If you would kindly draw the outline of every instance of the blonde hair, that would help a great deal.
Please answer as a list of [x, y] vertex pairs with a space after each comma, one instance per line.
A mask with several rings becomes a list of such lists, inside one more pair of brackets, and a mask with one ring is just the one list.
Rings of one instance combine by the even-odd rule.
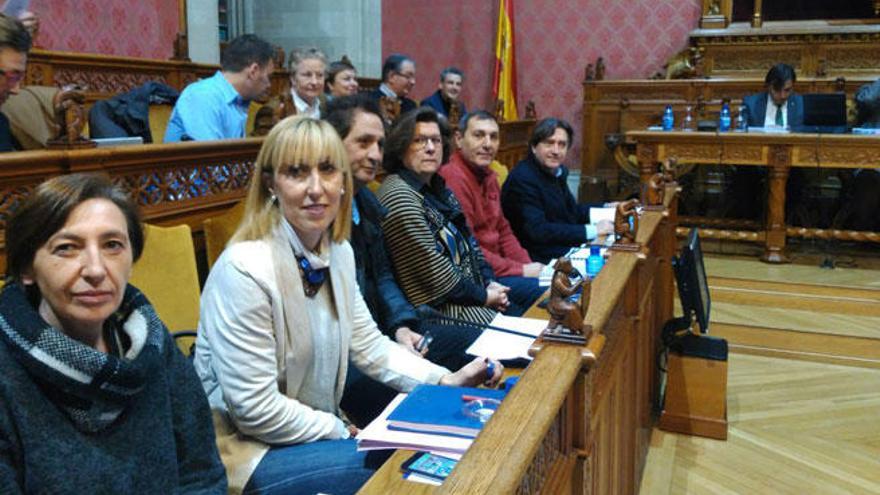
[[332, 225], [331, 241], [342, 242], [348, 238], [351, 230], [351, 209], [353, 191], [352, 176], [347, 154], [338, 135], [332, 126], [326, 122], [305, 116], [292, 116], [284, 119], [274, 126], [265, 139], [256, 159], [253, 175], [248, 190], [243, 218], [230, 243], [263, 239], [270, 235], [278, 223], [283, 218], [277, 201], [272, 201], [270, 187], [280, 168], [293, 164], [304, 164], [314, 168], [324, 161], [334, 163], [343, 175], [343, 185], [344, 191], [336, 217]]

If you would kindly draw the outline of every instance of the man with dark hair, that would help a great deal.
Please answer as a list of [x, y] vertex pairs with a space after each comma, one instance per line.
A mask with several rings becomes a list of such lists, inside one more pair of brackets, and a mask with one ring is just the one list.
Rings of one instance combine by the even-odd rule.
[[[32, 41], [31, 36], [20, 21], [0, 13], [0, 106], [4, 103], [11, 94], [17, 94], [21, 87], [21, 81], [25, 78], [28, 51], [30, 50]], [[13, 139], [11, 134], [9, 120], [4, 114], [0, 113], [0, 151], [14, 151]]]
[[788, 64], [780, 63], [773, 66], [768, 72], [765, 78], [765, 91], [760, 93], [747, 96], [743, 99], [743, 105], [747, 107], [748, 113], [749, 126], [756, 127], [796, 127], [803, 123], [803, 97], [793, 92], [793, 85], [796, 80], [795, 70]]
[[[397, 117], [417, 107], [417, 103], [407, 97], [415, 84], [416, 69], [415, 62], [406, 55], [398, 54], [392, 54], [384, 61], [382, 69], [382, 82], [378, 88], [368, 93], [374, 99], [382, 104], [383, 100], [390, 103], [399, 103], [399, 110]], [[384, 105], [382, 109], [386, 122], [390, 123], [395, 118]]]
[[517, 164], [508, 177], [502, 189], [501, 201], [504, 214], [517, 237], [532, 259], [544, 263], [563, 255], [572, 247], [613, 231], [613, 224], [607, 220], [596, 223], [590, 223], [589, 207], [600, 205], [578, 204], [567, 185], [568, 169], [562, 164], [572, 143], [573, 131], [570, 124], [561, 119], [547, 118], [538, 122], [529, 141], [530, 148], [527, 158]]
[[465, 115], [455, 133], [456, 149], [449, 161], [439, 172], [460, 203], [461, 208], [486, 260], [495, 272], [498, 282], [510, 288], [508, 297], [521, 307], [528, 308], [545, 292], [538, 284], [538, 278], [545, 265], [533, 261], [519, 243], [502, 211], [500, 199], [500, 188], [496, 175], [491, 166], [500, 144], [499, 126], [494, 116], [483, 109]]
[[449, 118], [453, 106], [458, 106], [457, 115], [460, 117], [466, 114], [466, 108], [464, 103], [460, 99], [463, 82], [463, 72], [459, 69], [455, 67], [446, 67], [440, 74], [440, 79], [437, 91], [421, 102], [421, 106], [428, 106], [434, 108], [440, 115]]
[[181, 94], [174, 108], [166, 130], [164, 142], [173, 142], [185, 140], [211, 140], [244, 137], [248, 108], [251, 100], [264, 94], [270, 88], [270, 77], [274, 70], [274, 48], [267, 42], [252, 34], [246, 34], [236, 38], [226, 47], [221, 56], [221, 69], [212, 77], [188, 85]]
[[[798, 127], [803, 124], [803, 97], [793, 92], [793, 85], [796, 80], [796, 73], [790, 65], [779, 62], [769, 70], [765, 78], [765, 91], [744, 97], [743, 104], [747, 110], [749, 126], [781, 129]], [[754, 199], [757, 195], [761, 197], [767, 172], [759, 167], [736, 167], [733, 175], [731, 187], [733, 205], [732, 210], [735, 217], [749, 219], [757, 219], [761, 217], [762, 204]], [[786, 211], [790, 217], [800, 204], [801, 190], [805, 182], [804, 174], [798, 170], [792, 170], [789, 176], [787, 188]]]
[[[423, 322], [400, 288], [394, 276], [381, 226], [387, 211], [366, 185], [374, 179], [377, 171], [382, 166], [385, 132], [378, 104], [366, 94], [333, 98], [327, 105], [325, 120], [335, 128], [341, 137], [349, 159], [356, 190], [352, 207], [353, 218], [350, 242], [355, 256], [357, 282], [366, 304], [381, 331], [412, 352], [426, 355], [427, 359], [455, 370], [471, 360], [464, 351], [479, 334], [478, 330]], [[359, 424], [369, 422], [397, 393], [360, 374], [354, 367], [350, 367], [345, 394], [341, 406]], [[423, 345], [423, 333], [434, 337], [431, 345]]]

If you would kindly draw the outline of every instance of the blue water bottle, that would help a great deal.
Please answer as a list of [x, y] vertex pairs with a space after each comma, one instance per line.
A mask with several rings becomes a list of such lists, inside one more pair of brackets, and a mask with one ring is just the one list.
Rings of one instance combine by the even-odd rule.
[[662, 118], [662, 129], [665, 131], [672, 131], [674, 128], [674, 115], [673, 110], [671, 105], [666, 105]]
[[730, 130], [731, 124], [731, 116], [730, 111], [729, 104], [725, 102], [721, 109], [719, 120], [719, 132], [726, 132]]
[[587, 266], [586, 266], [588, 278], [592, 280], [599, 274], [604, 264], [604, 259], [601, 254], [599, 245], [590, 245], [590, 253], [587, 259]]

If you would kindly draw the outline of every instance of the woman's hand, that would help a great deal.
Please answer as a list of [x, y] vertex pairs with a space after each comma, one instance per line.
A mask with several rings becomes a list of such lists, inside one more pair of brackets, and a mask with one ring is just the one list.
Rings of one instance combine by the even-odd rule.
[[487, 296], [485, 306], [502, 312], [506, 311], [509, 305], [509, 302], [507, 294], [510, 290], [509, 287], [502, 285], [494, 281], [491, 281], [486, 288]]
[[347, 424], [346, 427], [350, 436], [350, 438], [354, 438], [359, 434], [360, 430], [358, 427], [353, 424]]
[[440, 380], [440, 385], [457, 386], [469, 386], [471, 387], [483, 384], [490, 387], [495, 387], [502, 377], [504, 367], [499, 361], [487, 358], [482, 358], [478, 357], [454, 373], [443, 376]]
[[422, 335], [413, 331], [407, 327], [398, 327], [395, 332], [395, 338], [396, 342], [412, 353], [423, 356], [428, 352], [428, 347], [426, 344], [419, 352], [419, 344], [422, 339]]

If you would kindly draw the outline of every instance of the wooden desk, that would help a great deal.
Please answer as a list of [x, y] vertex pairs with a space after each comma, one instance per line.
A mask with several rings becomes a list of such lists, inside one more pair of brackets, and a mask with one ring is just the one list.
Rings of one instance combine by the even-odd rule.
[[658, 163], [668, 158], [676, 158], [679, 164], [698, 164], [760, 166], [768, 168], [767, 214], [763, 232], [701, 229], [701, 236], [709, 238], [746, 240], [764, 243], [764, 252], [761, 259], [773, 263], [789, 262], [785, 252], [786, 237], [825, 238], [860, 241], [880, 242], [880, 233], [787, 227], [785, 223], [785, 194], [789, 170], [793, 167], [818, 169], [853, 168], [880, 168], [880, 138], [873, 136], [830, 134], [735, 133], [632, 131], [625, 135], [637, 142], [637, 155], [640, 166], [640, 178], [643, 184], [656, 172]]
[[[539, 351], [501, 406], [441, 487], [435, 487], [403, 481], [398, 468], [410, 453], [398, 451], [359, 492], [363, 494], [482, 493], [637, 494], [653, 422], [652, 406], [657, 388], [657, 337], [664, 322], [672, 316], [673, 281], [670, 260], [675, 250], [675, 189], [667, 190], [667, 210], [643, 212], [637, 237], [646, 250], [641, 253], [615, 252], [593, 284], [593, 299], [585, 320], [595, 331], [585, 347], [549, 344]], [[545, 313], [531, 314], [540, 318]]]

